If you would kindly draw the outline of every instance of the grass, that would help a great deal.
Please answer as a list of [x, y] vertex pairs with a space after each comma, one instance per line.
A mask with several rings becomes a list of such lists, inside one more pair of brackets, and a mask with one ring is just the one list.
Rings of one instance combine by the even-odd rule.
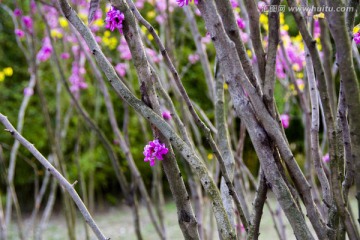
[[[102, 211], [93, 214], [95, 220], [106, 237], [110, 237], [113, 240], [137, 240], [134, 230], [132, 212], [131, 214], [131, 209], [125, 206], [119, 206], [115, 207], [109, 207]], [[61, 240], [68, 239], [65, 220], [63, 215], [60, 213], [52, 216], [43, 235], [43, 239], [48, 240]], [[169, 202], [164, 206], [165, 222], [168, 239], [173, 240], [179, 240], [183, 239], [182, 234], [177, 222], [177, 217], [175, 204], [173, 202]], [[267, 208], [265, 206], [260, 228], [259, 240], [279, 239], [274, 228], [274, 223]], [[155, 231], [155, 230], [151, 223], [148, 215], [144, 207], [140, 207], [140, 214], [141, 230], [144, 240], [158, 240], [159, 238]], [[84, 222], [80, 215], [77, 217], [76, 230], [77, 239], [83, 240], [85, 237]], [[281, 212], [285, 227], [286, 235], [288, 240], [295, 240], [292, 230], [284, 214]], [[10, 234], [9, 239], [18, 239], [16, 227], [13, 223], [10, 229]], [[277, 207], [277, 203], [272, 193], [269, 193], [268, 199], [274, 211]], [[354, 210], [356, 202], [354, 197], [352, 196], [351, 204]], [[219, 238], [216, 232], [216, 226], [214, 226], [214, 240]], [[96, 238], [89, 228], [90, 239], [96, 239]], [[207, 223], [204, 225], [209, 229]]]

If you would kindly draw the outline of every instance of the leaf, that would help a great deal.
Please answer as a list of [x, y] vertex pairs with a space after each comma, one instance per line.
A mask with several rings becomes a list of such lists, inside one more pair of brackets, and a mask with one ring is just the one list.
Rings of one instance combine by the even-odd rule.
[[91, 0], [90, 3], [89, 13], [88, 18], [88, 24], [90, 24], [92, 22], [95, 15], [96, 10], [99, 8], [100, 0]]

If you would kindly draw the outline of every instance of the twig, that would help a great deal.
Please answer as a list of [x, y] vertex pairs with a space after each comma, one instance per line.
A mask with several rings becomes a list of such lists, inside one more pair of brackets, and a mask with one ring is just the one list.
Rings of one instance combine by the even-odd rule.
[[27, 149], [31, 152], [36, 159], [53, 175], [66, 190], [70, 195], [79, 209], [83, 216], [85, 220], [89, 225], [97, 237], [98, 239], [107, 240], [107, 239], [100, 230], [88, 211], [86, 207], [77, 193], [73, 187], [60, 173], [57, 169], [53, 167], [51, 163], [35, 148], [34, 145], [29, 142], [21, 135], [16, 130], [8, 120], [7, 117], [0, 113], [0, 122], [6, 127], [7, 131]]

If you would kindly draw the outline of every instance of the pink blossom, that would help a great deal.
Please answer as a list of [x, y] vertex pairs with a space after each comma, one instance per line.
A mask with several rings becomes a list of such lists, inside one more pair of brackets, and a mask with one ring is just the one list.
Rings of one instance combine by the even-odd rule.
[[157, 54], [157, 52], [149, 48], [146, 48], [146, 52], [149, 58], [150, 57], [153, 61], [154, 63], [158, 63], [160, 62], [162, 58], [161, 55]]
[[77, 62], [73, 62], [72, 67], [72, 73], [70, 77], [69, 76], [69, 80], [71, 84], [70, 90], [74, 93], [80, 93], [78, 92], [82, 89], [86, 89], [88, 87], [86, 82], [85, 81], [83, 76], [85, 73], [85, 69], [81, 66], [79, 66]]
[[144, 6], [145, 0], [138, 0], [135, 2], [135, 6], [139, 9], [142, 9]]
[[240, 29], [244, 29], [246, 25], [245, 26], [245, 21], [243, 19], [239, 17], [238, 19], [237, 17], [237, 23]]
[[162, 115], [165, 120], [167, 120], [167, 121], [172, 119], [172, 117], [170, 112], [171, 111], [166, 110], [162, 111]]
[[56, 9], [56, 8], [44, 5], [43, 8], [43, 12], [45, 13], [45, 17], [51, 29], [57, 28], [58, 26], [58, 19], [59, 15], [57, 10]]
[[304, 81], [301, 79], [297, 79], [296, 82], [296, 84], [300, 90], [301, 91], [303, 91], [304, 87]]
[[22, 30], [18, 29], [15, 29], [15, 33], [19, 38], [23, 38], [25, 35], [25, 34]]
[[156, 139], [152, 141], [151, 141], [145, 146], [144, 151], [143, 153], [145, 157], [144, 161], [146, 162], [150, 162], [150, 166], [154, 166], [155, 165], [155, 161], [156, 157], [158, 160], [163, 160], [163, 156], [167, 154], [168, 152], [168, 148], [166, 148], [165, 144], [159, 143], [161, 142], [157, 139]]
[[22, 15], [22, 11], [18, 8], [17, 7], [14, 11], [14, 15], [17, 17], [21, 16]]
[[320, 23], [318, 19], [317, 18], [314, 22], [314, 38], [316, 38], [320, 37], [321, 32]]
[[243, 43], [247, 43], [249, 40], [249, 36], [246, 32], [240, 31], [240, 35], [243, 42]]
[[354, 34], [354, 40], [356, 44], [360, 44], [360, 31]]
[[120, 10], [118, 10], [112, 6], [111, 6], [110, 10], [107, 12], [105, 20], [106, 24], [106, 28], [111, 30], [113, 32], [116, 27], [122, 34], [122, 27], [123, 27], [122, 23], [125, 18], [123, 13], [120, 12]]
[[188, 59], [191, 64], [194, 64], [199, 61], [199, 55], [197, 54], [193, 54], [189, 55]]
[[326, 153], [322, 158], [323, 162], [327, 163], [328, 162], [330, 161], [329, 153]]
[[[179, 7], [183, 7], [184, 5], [188, 5], [190, 1], [191, 2], [193, 1], [191, 0], [176, 0], [176, 2], [177, 2]], [[194, 0], [194, 3], [197, 4], [198, 4], [198, 0]]]
[[289, 127], [290, 121], [290, 116], [287, 114], [281, 114], [280, 117], [282, 125], [284, 128], [285, 129], [287, 129]]
[[30, 3], [30, 8], [33, 14], [34, 13], [36, 12], [36, 4], [34, 0], [32, 0]]
[[27, 96], [32, 96], [34, 93], [33, 88], [29, 87], [26, 87], [24, 90], [24, 95]]
[[27, 30], [31, 33], [32, 33], [33, 29], [33, 22], [31, 18], [32, 17], [27, 16], [23, 16], [22, 19], [23, 22]]
[[156, 16], [155, 20], [160, 24], [163, 24], [165, 22], [166, 18], [167, 17], [161, 14], [157, 16]]
[[276, 74], [279, 79], [283, 79], [287, 76], [286, 75], [284, 71], [284, 68], [280, 60], [277, 60], [276, 63]]
[[36, 57], [37, 57], [37, 61], [38, 60], [41, 62], [47, 61], [51, 56], [53, 49], [51, 45], [50, 39], [49, 37], [45, 37], [43, 40], [43, 45], [39, 52], [38, 53]]
[[232, 0], [230, 1], [233, 8], [239, 7], [238, 6], [238, 2], [236, 0]]
[[60, 57], [63, 59], [69, 59], [70, 58], [70, 54], [66, 52], [62, 52], [64, 53], [61, 53]]
[[126, 73], [127, 67], [127, 65], [123, 63], [118, 63], [115, 67], [116, 72], [120, 75], [118, 76], [124, 77]]
[[258, 10], [261, 12], [265, 12], [266, 11], [268, 7], [267, 4], [263, 1], [259, 1], [257, 7], [258, 5]]
[[133, 58], [132, 57], [130, 50], [124, 37], [122, 37], [120, 41], [120, 43], [117, 49], [120, 53], [120, 57], [125, 60], [129, 60]]
[[201, 42], [205, 44], [212, 42], [211, 41], [211, 37], [209, 32], [208, 31], [204, 37], [202, 37]]

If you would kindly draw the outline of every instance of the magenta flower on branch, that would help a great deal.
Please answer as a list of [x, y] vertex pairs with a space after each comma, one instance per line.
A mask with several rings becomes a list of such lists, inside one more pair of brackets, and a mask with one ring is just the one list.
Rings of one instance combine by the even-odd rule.
[[[177, 3], [179, 7], [183, 7], [184, 5], [188, 5], [190, 1], [191, 2], [193, 1], [191, 0], [176, 0]], [[197, 4], [198, 4], [198, 0], [194, 0], [194, 3]]]
[[280, 117], [281, 122], [283, 127], [285, 128], [283, 129], [287, 129], [289, 127], [290, 121], [290, 116], [287, 114], [281, 114]]
[[27, 16], [23, 16], [22, 19], [23, 22], [28, 32], [31, 33], [33, 32], [33, 22], [31, 18], [32, 17]]
[[64, 53], [61, 53], [60, 57], [62, 57], [60, 58], [65, 60], [70, 58], [70, 54], [66, 52], [62, 52]]
[[122, 23], [124, 19], [124, 14], [119, 11], [121, 10], [118, 10], [112, 6], [111, 6], [110, 10], [107, 12], [105, 20], [106, 24], [106, 28], [112, 30], [113, 32], [116, 27], [122, 34], [122, 27], [123, 27]]
[[19, 38], [23, 38], [25, 35], [25, 34], [22, 30], [18, 29], [15, 29], [15, 33]]
[[329, 153], [327, 153], [322, 157], [322, 161], [325, 163], [329, 162], [330, 160]]
[[162, 115], [165, 120], [167, 120], [167, 121], [172, 119], [172, 117], [170, 112], [171, 111], [166, 110], [162, 111]]
[[127, 65], [124, 63], [118, 63], [115, 67], [116, 72], [120, 75], [118, 76], [124, 77], [126, 74], [127, 69]]
[[22, 15], [22, 11], [18, 8], [17, 7], [14, 11], [14, 15], [17, 17], [21, 16]]
[[38, 53], [36, 57], [40, 62], [42, 62], [46, 61], [50, 58], [53, 51], [50, 39], [49, 37], [45, 37], [43, 40], [43, 45], [39, 52]]
[[353, 37], [354, 37], [354, 40], [357, 45], [359, 45], [360, 43], [360, 31], [356, 33], [355, 33]]
[[33, 88], [29, 87], [26, 87], [24, 90], [24, 95], [27, 96], [32, 96], [34, 93]]
[[144, 160], [146, 162], [150, 162], [150, 166], [154, 166], [155, 164], [155, 159], [159, 160], [163, 160], [163, 156], [167, 154], [168, 152], [168, 148], [166, 148], [165, 144], [160, 142], [158, 139], [154, 139], [156, 140], [151, 141], [145, 146], [144, 151], [143, 153], [145, 157]]
[[197, 54], [190, 54], [188, 58], [189, 62], [192, 64], [194, 64], [199, 61], [199, 55]]
[[242, 18], [238, 17], [237, 20], [238, 27], [241, 29], [244, 29], [246, 25], [245, 26], [245, 22]]

